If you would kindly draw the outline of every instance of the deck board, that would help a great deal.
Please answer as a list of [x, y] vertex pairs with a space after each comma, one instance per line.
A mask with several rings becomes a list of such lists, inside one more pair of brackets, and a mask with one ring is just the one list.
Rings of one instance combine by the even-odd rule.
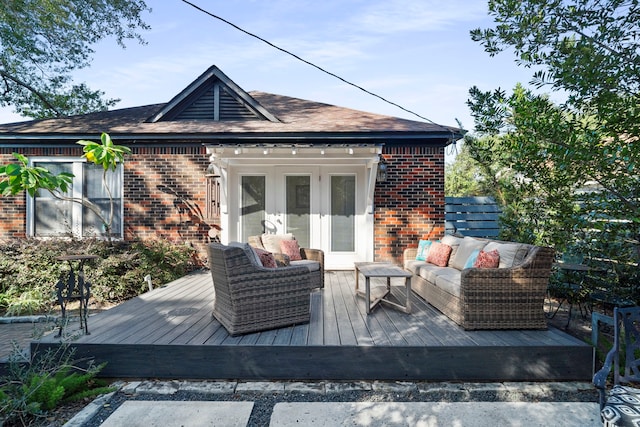
[[[356, 295], [353, 271], [330, 271], [326, 273], [324, 289], [314, 291], [311, 296], [311, 318], [310, 323], [235, 337], [231, 337], [212, 315], [214, 294], [210, 273], [202, 270], [88, 318], [91, 335], [82, 336], [71, 343], [79, 356], [109, 362], [103, 372], [104, 376], [123, 377], [191, 378], [276, 379], [302, 380], [312, 379], [355, 380], [360, 379], [509, 381], [590, 380], [594, 352], [589, 345], [556, 329], [521, 331], [465, 331], [415, 294], [411, 295], [412, 313], [406, 314], [385, 306], [378, 306], [368, 315], [364, 299]], [[51, 333], [32, 344], [32, 351], [61, 344]], [[392, 297], [402, 301], [405, 292], [403, 280], [392, 281]]]

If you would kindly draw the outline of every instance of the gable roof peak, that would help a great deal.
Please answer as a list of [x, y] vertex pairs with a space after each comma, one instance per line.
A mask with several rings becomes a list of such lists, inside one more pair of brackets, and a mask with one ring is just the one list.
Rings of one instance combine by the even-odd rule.
[[222, 72], [219, 68], [213, 65], [166, 104], [155, 114], [148, 119], [147, 123], [154, 123], [162, 121], [203, 120], [225, 121], [230, 120], [264, 120], [279, 123], [280, 120]]

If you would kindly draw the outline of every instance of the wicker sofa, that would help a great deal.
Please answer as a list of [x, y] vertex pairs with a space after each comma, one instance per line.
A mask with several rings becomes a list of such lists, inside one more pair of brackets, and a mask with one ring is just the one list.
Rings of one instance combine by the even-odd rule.
[[[467, 330], [482, 329], [546, 329], [547, 325], [543, 307], [554, 255], [552, 248], [468, 237], [445, 236], [441, 242], [452, 247], [447, 266], [437, 266], [425, 261], [415, 259], [419, 248], [407, 248], [403, 254], [405, 268], [413, 273], [412, 282], [412, 290], [448, 317]], [[464, 268], [470, 253], [477, 248], [486, 251], [497, 250], [500, 255], [500, 265], [496, 268]]]
[[215, 292], [213, 315], [232, 336], [296, 324], [310, 322], [310, 295], [313, 288], [309, 269], [303, 266], [295, 266], [276, 268], [267, 268], [262, 266], [250, 247], [228, 246], [212, 242], [208, 248], [209, 261]]
[[285, 234], [266, 234], [249, 237], [248, 243], [253, 247], [265, 250], [274, 254], [277, 260], [287, 265], [307, 267], [311, 273], [311, 280], [314, 287], [324, 288], [324, 252], [319, 249], [302, 248], [298, 247], [299, 255], [294, 258], [292, 253], [288, 255], [283, 252], [281, 244], [282, 241], [295, 241], [295, 237], [290, 233]]

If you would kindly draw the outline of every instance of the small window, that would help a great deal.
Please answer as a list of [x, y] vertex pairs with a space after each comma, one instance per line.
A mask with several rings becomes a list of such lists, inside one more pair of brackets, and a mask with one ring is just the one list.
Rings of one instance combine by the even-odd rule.
[[[98, 215], [89, 208], [79, 203], [57, 198], [45, 190], [39, 190], [35, 197], [29, 198], [27, 211], [28, 235], [39, 237], [65, 236], [88, 237], [106, 237], [105, 227]], [[109, 193], [103, 183], [103, 167], [77, 159], [66, 159], [48, 158], [46, 159], [32, 159], [33, 165], [47, 168], [50, 172], [57, 175], [62, 172], [72, 173], [75, 177], [68, 191], [64, 196], [91, 201], [97, 207], [105, 219], [109, 219], [111, 210]], [[111, 236], [117, 238], [122, 237], [123, 232], [122, 219], [123, 203], [122, 199], [123, 189], [123, 167], [119, 164], [114, 171], [108, 170], [105, 177], [113, 202], [113, 218], [111, 226]]]

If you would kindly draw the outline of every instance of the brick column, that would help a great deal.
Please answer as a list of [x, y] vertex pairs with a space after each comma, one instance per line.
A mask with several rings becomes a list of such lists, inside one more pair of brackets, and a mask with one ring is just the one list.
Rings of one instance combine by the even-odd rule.
[[442, 237], [444, 230], [444, 147], [422, 147], [385, 147], [383, 157], [388, 164], [387, 182], [376, 183], [375, 200], [374, 233], [374, 260], [401, 263], [403, 250], [408, 247], [417, 245], [419, 239], [436, 239]]

